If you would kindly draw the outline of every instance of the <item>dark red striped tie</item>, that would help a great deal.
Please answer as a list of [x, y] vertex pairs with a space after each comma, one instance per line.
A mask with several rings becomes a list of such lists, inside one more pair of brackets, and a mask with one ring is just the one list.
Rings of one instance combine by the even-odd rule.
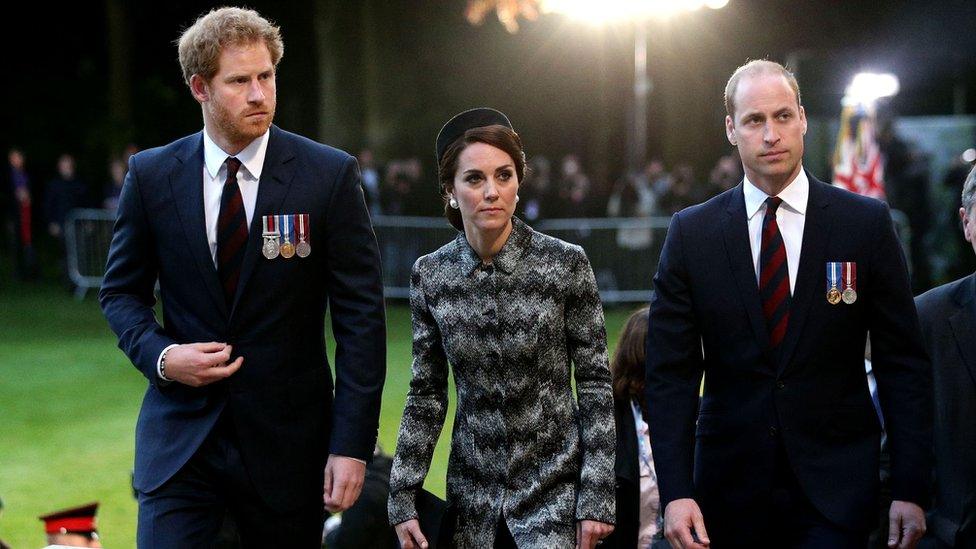
[[226, 159], [227, 175], [222, 191], [217, 230], [217, 269], [227, 304], [231, 307], [236, 292], [248, 236], [247, 220], [242, 197], [238, 183], [237, 174], [242, 162], [232, 156]]
[[760, 261], [760, 274], [759, 287], [763, 311], [769, 333], [769, 342], [772, 349], [777, 349], [784, 337], [788, 326], [791, 295], [788, 265], [785, 245], [777, 223], [776, 212], [783, 200], [777, 197], [769, 197], [766, 201], [766, 209], [762, 226]]

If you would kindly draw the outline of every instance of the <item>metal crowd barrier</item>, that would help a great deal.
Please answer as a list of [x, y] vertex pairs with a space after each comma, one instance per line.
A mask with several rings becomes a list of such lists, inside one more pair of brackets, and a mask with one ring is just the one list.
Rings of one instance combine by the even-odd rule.
[[[665, 216], [645, 218], [591, 218], [542, 220], [532, 226], [539, 231], [584, 247], [593, 268], [603, 301], [609, 303], [648, 302], [651, 294], [651, 284], [670, 219]], [[455, 237], [458, 232], [442, 218], [390, 216], [379, 215], [372, 219], [382, 259], [385, 295], [394, 298], [408, 298], [411, 267], [417, 258], [435, 250]], [[71, 211], [66, 222], [67, 260], [69, 275], [77, 288], [76, 295], [81, 299], [89, 289], [99, 287], [103, 276], [115, 217], [114, 212], [85, 209]], [[906, 217], [900, 211], [891, 212], [907, 255], [910, 236]]]

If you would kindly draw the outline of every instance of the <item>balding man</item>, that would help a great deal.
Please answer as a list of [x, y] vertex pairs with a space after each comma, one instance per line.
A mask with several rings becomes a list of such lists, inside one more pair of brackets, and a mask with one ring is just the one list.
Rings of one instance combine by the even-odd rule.
[[704, 203], [678, 212], [671, 222], [657, 272], [649, 319], [646, 396], [650, 431], [668, 540], [676, 547], [720, 546], [863, 548], [877, 515], [880, 424], [867, 387], [863, 359], [868, 331], [892, 460], [891, 546], [912, 547], [923, 532], [929, 466], [931, 383], [904, 258], [885, 204], [823, 184], [802, 168], [803, 140], [807, 125], [796, 78], [779, 63], [755, 60], [737, 69], [726, 86], [726, 137], [738, 150], [746, 178], [738, 186]]

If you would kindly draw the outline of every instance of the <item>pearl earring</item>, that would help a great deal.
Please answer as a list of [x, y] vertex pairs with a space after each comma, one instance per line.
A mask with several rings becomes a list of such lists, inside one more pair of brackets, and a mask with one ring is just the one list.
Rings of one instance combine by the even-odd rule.
[[518, 203], [520, 199], [520, 198], [517, 194], [515, 197], [515, 202]]
[[459, 208], [459, 204], [455, 198], [451, 197], [449, 200], [449, 204], [451, 208], [457, 209]]

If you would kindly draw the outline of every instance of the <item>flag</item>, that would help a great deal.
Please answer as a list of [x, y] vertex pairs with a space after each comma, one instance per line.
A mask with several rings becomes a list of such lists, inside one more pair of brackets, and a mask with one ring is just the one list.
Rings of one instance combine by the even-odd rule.
[[875, 118], [873, 110], [863, 105], [845, 105], [842, 109], [839, 133], [833, 159], [833, 185], [840, 187], [859, 194], [885, 200], [882, 155], [875, 136]]

